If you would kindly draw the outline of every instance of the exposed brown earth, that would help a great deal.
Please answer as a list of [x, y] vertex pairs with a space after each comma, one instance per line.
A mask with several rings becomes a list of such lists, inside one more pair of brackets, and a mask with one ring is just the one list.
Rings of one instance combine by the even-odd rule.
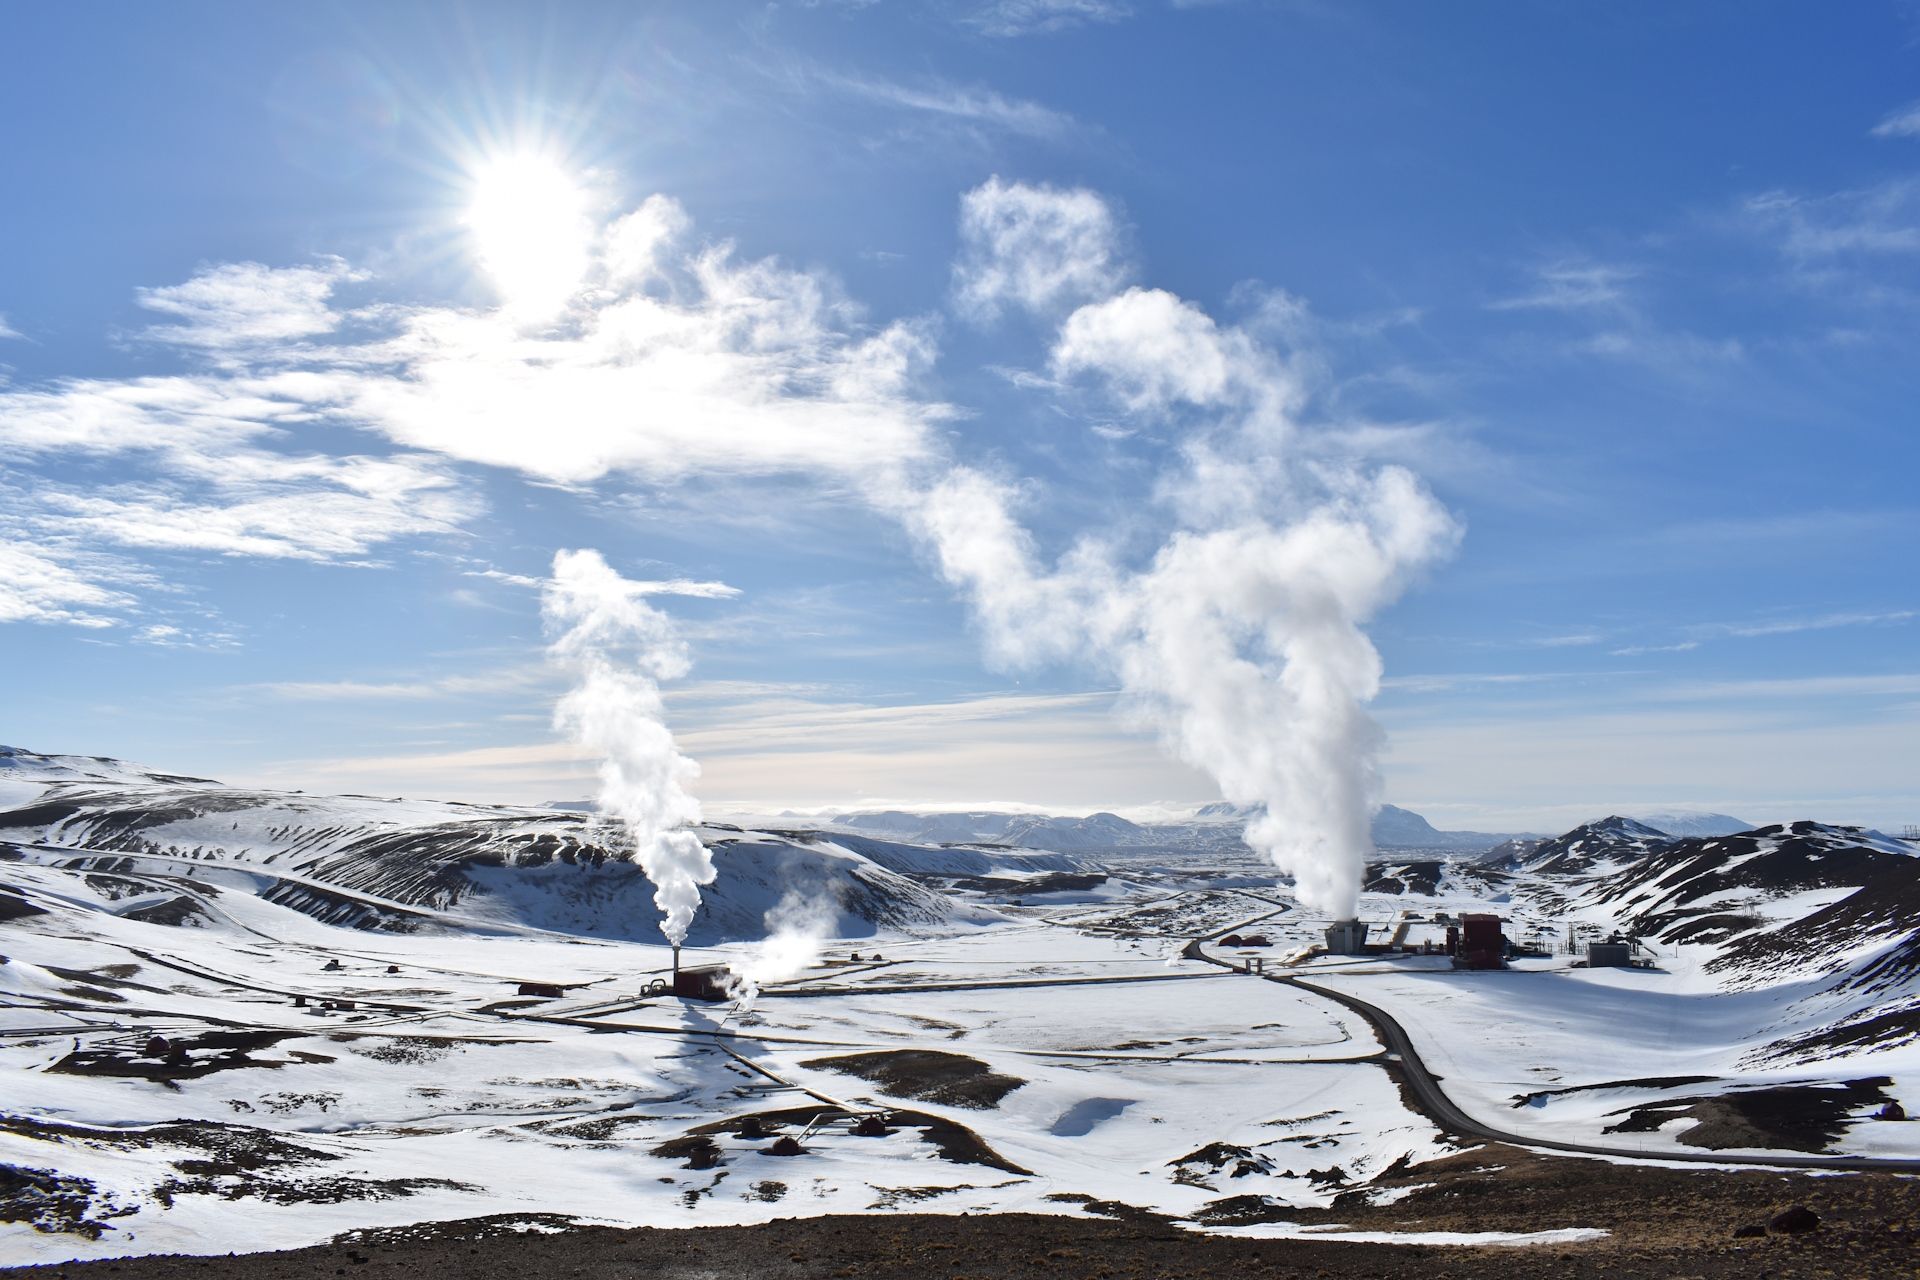
[[[936, 1274], [958, 1280], [1046, 1274], [1112, 1280], [1212, 1280], [1235, 1275], [1286, 1280], [1357, 1277], [1416, 1280], [1503, 1280], [1510, 1277], [1743, 1277], [1749, 1280], [1910, 1277], [1920, 1274], [1920, 1180], [1886, 1173], [1815, 1177], [1762, 1171], [1674, 1170], [1537, 1154], [1490, 1145], [1408, 1172], [1408, 1183], [1427, 1183], [1390, 1206], [1343, 1205], [1333, 1211], [1269, 1210], [1264, 1216], [1388, 1231], [1534, 1231], [1560, 1227], [1599, 1227], [1612, 1236], [1583, 1244], [1502, 1248], [1364, 1244], [1308, 1240], [1253, 1240], [1200, 1235], [1122, 1204], [1090, 1202], [1079, 1215], [883, 1215], [782, 1220], [754, 1227], [567, 1229], [564, 1220], [514, 1215], [351, 1234], [324, 1246], [278, 1253], [204, 1258], [161, 1256], [3, 1270], [0, 1277], [153, 1279], [215, 1276], [252, 1280], [425, 1274], [475, 1280], [499, 1277], [784, 1277], [794, 1280]], [[1810, 1211], [1819, 1225], [1802, 1231], [1766, 1230], [1770, 1220], [1793, 1226], [1795, 1205]]]

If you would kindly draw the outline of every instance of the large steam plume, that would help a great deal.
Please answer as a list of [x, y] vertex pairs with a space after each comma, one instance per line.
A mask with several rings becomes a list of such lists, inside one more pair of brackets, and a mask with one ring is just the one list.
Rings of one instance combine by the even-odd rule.
[[700, 900], [700, 887], [713, 881], [716, 874], [709, 852], [690, 828], [701, 819], [699, 804], [684, 788], [700, 772], [696, 763], [679, 752], [666, 725], [658, 681], [684, 675], [689, 665], [684, 644], [675, 637], [671, 618], [645, 603], [647, 594], [732, 595], [734, 590], [716, 583], [630, 581], [622, 577], [594, 550], [560, 551], [554, 556], [553, 575], [543, 592], [543, 616], [554, 638], [549, 655], [575, 673], [575, 685], [557, 704], [554, 725], [600, 758], [599, 808], [620, 818], [632, 840], [633, 856], [655, 887], [655, 904], [663, 913], [662, 931], [675, 946], [683, 942]]
[[[1400, 465], [1369, 466], [1309, 437], [1295, 419], [1305, 396], [1302, 374], [1247, 330], [1221, 327], [1197, 307], [1163, 291], [1132, 288], [1076, 308], [1060, 324], [1050, 358], [1060, 384], [1083, 382], [1126, 417], [1176, 439], [1178, 460], [1161, 475], [1157, 495], [1170, 527], [1152, 560], [1132, 568], [1115, 547], [1085, 536], [1048, 568], [1014, 514], [1015, 487], [963, 466], [918, 493], [903, 517], [932, 546], [944, 576], [972, 596], [992, 660], [1009, 667], [1089, 657], [1117, 677], [1132, 709], [1155, 725], [1171, 752], [1215, 777], [1226, 800], [1255, 808], [1245, 838], [1294, 879], [1300, 902], [1342, 918], [1354, 914], [1379, 797], [1377, 760], [1384, 736], [1364, 708], [1380, 688], [1381, 660], [1361, 625], [1398, 596], [1417, 571], [1453, 547], [1459, 528], [1412, 474]], [[1092, 277], [1093, 270], [995, 265], [997, 256], [1098, 254], [1102, 269], [1115, 257], [1093, 232], [1111, 223], [1090, 213], [1087, 194], [995, 184], [970, 195], [963, 223], [971, 263], [989, 263], [961, 281], [962, 294], [976, 310], [995, 281]], [[1052, 220], [1028, 216], [1017, 238], [974, 206], [1015, 196], [1024, 211], [1052, 197], [1062, 203]], [[1063, 227], [1051, 244], [1033, 228]], [[1005, 301], [1032, 302], [1008, 286]]]

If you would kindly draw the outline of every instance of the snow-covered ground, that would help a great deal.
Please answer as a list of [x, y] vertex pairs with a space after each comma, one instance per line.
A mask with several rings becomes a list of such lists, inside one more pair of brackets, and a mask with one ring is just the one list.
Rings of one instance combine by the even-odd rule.
[[[1257, 930], [1271, 948], [1208, 947], [1218, 958], [1279, 960], [1321, 939], [1272, 872], [1210, 837], [1202, 851], [933, 847], [805, 832], [708, 830], [722, 873], [685, 964], [753, 963], [768, 913], [795, 892], [835, 903], [812, 960], [745, 999], [707, 1004], [646, 993], [671, 967], [644, 890], [602, 832], [577, 814], [246, 792], [102, 762], [17, 757], [0, 778], [0, 991], [0, 1165], [10, 1166], [6, 1258], [23, 1263], [157, 1251], [216, 1253], [314, 1243], [351, 1228], [509, 1212], [621, 1224], [735, 1223], [828, 1212], [1080, 1211], [1089, 1200], [1152, 1209], [1209, 1229], [1281, 1234], [1297, 1228], [1209, 1211], [1223, 1202], [1308, 1209], [1405, 1195], [1407, 1171], [1459, 1149], [1406, 1105], [1368, 1025], [1336, 1002], [1180, 955], [1191, 939]], [[1444, 937], [1442, 914], [1498, 910], [1512, 936], [1606, 930], [1656, 911], [1691, 942], [1648, 935], [1658, 969], [1585, 970], [1562, 954], [1487, 973], [1456, 972], [1443, 957], [1314, 957], [1287, 971], [1379, 1004], [1399, 1018], [1455, 1103], [1497, 1128], [1658, 1156], [1714, 1120], [1699, 1099], [1762, 1086], [1855, 1087], [1831, 1136], [1801, 1150], [1920, 1156], [1920, 1125], [1863, 1118], [1920, 1076], [1913, 1037], [1861, 1018], [1912, 1003], [1898, 960], [1913, 937], [1885, 910], [1816, 956], [1771, 961], [1740, 938], [1791, 939], [1793, 923], [1844, 910], [1858, 895], [1839, 882], [1735, 884], [1788, 854], [1886, 879], [1905, 871], [1901, 847], [1819, 833], [1811, 854], [1784, 835], [1726, 850], [1690, 844], [1658, 893], [1617, 879], [1674, 848], [1656, 842], [1559, 878], [1396, 853], [1376, 870], [1362, 916], [1414, 946]], [[884, 1111], [886, 1134], [856, 1136], [851, 1119]], [[781, 1136], [800, 1139], [801, 1155], [772, 1154]]]

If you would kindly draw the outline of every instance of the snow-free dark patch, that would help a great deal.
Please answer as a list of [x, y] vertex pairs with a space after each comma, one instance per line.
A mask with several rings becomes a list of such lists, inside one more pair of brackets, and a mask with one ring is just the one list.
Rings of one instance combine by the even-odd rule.
[[1220, 1142], [1214, 1142], [1167, 1164], [1176, 1170], [1172, 1180], [1178, 1183], [1212, 1189], [1206, 1178], [1223, 1172], [1229, 1177], [1235, 1178], [1258, 1174], [1272, 1174], [1273, 1164], [1270, 1158], [1249, 1148]]
[[[183, 1120], [135, 1129], [103, 1129], [42, 1120], [26, 1116], [0, 1116], [0, 1130], [52, 1144], [72, 1143], [107, 1150], [171, 1148], [194, 1153], [170, 1162], [177, 1174], [153, 1188], [152, 1195], [166, 1207], [183, 1195], [214, 1195], [231, 1200], [251, 1197], [275, 1203], [332, 1203], [356, 1199], [389, 1199], [433, 1186], [467, 1189], [438, 1179], [362, 1180], [349, 1178], [291, 1179], [285, 1175], [297, 1167], [340, 1159], [335, 1154], [303, 1146], [259, 1128], [206, 1121]], [[44, 1186], [22, 1190], [28, 1201], [51, 1194]], [[79, 1179], [60, 1179], [74, 1184], [60, 1194], [71, 1196], [80, 1192]], [[83, 1225], [51, 1228], [93, 1234]], [[54, 1221], [68, 1210], [58, 1209]]]
[[996, 1073], [986, 1064], [964, 1055], [926, 1050], [881, 1051], [810, 1060], [801, 1064], [809, 1069], [826, 1070], [856, 1076], [878, 1084], [884, 1094], [894, 1097], [909, 1097], [945, 1105], [985, 1110], [996, 1107], [1004, 1096], [1028, 1083], [1023, 1079]]
[[969, 1184], [958, 1184], [950, 1186], [928, 1186], [895, 1188], [873, 1187], [880, 1197], [868, 1208], [872, 1211], [894, 1210], [903, 1202], [923, 1202], [950, 1193], [981, 1189]]
[[1719, 1078], [1712, 1076], [1676, 1076], [1600, 1082], [1594, 1084], [1536, 1091], [1515, 1096], [1511, 1106], [1518, 1108], [1546, 1098], [1584, 1092], [1611, 1089], [1630, 1089], [1661, 1090], [1711, 1082]]
[[173, 1178], [154, 1187], [151, 1194], [169, 1209], [177, 1198], [189, 1195], [207, 1195], [229, 1200], [252, 1198], [275, 1204], [333, 1204], [351, 1201], [378, 1201], [409, 1197], [422, 1191], [441, 1190], [480, 1193], [484, 1188], [441, 1178], [364, 1179], [347, 1177], [283, 1180], [240, 1174]]
[[97, 1210], [94, 1203], [99, 1196], [94, 1184], [87, 1179], [59, 1174], [55, 1171], [0, 1164], [0, 1223], [27, 1223], [42, 1234], [71, 1233], [97, 1241], [104, 1231], [113, 1229], [104, 1219], [136, 1213], [138, 1208], [118, 1208], [105, 1201]]
[[562, 1125], [552, 1125], [548, 1122], [537, 1122], [522, 1127], [536, 1129], [551, 1136], [590, 1142], [605, 1142], [611, 1140], [625, 1127], [656, 1123], [650, 1116], [629, 1115], [604, 1117]]
[[1869, 1052], [1894, 1047], [1920, 1038], [1920, 1004], [1904, 1008], [1884, 1011], [1868, 1011], [1800, 1035], [1774, 1042], [1754, 1055], [1759, 1061], [1818, 1062], [1839, 1056]]
[[0, 886], [0, 922], [47, 914], [46, 909], [25, 901], [17, 892], [5, 886]]
[[385, 1063], [413, 1065], [435, 1062], [453, 1053], [457, 1046], [440, 1037], [402, 1036], [382, 1039], [365, 1047], [356, 1046], [350, 1052]]
[[1435, 896], [1443, 871], [1443, 864], [1437, 860], [1423, 860], [1405, 863], [1387, 863], [1371, 864], [1365, 868], [1364, 891], [1397, 895], [1410, 892], [1428, 896]]
[[1886, 1076], [1828, 1085], [1800, 1085], [1733, 1091], [1717, 1096], [1675, 1099], [1614, 1112], [1627, 1118], [1602, 1130], [1606, 1133], [1654, 1132], [1673, 1119], [1692, 1119], [1699, 1122], [1675, 1136], [1680, 1144], [1714, 1150], [1749, 1148], [1820, 1152], [1843, 1134], [1857, 1110], [1887, 1102], [1885, 1090], [1893, 1081]]
[[179, 895], [165, 901], [126, 912], [122, 918], [146, 923], [174, 927], [188, 926], [201, 927], [212, 921], [203, 905], [195, 899], [184, 895]]
[[[888, 1124], [902, 1128], [918, 1128], [920, 1140], [935, 1145], [941, 1158], [953, 1163], [982, 1165], [1022, 1176], [1032, 1176], [1032, 1172], [1005, 1159], [968, 1127], [939, 1116], [907, 1110], [892, 1110], [887, 1113]], [[850, 1115], [842, 1109], [825, 1104], [768, 1111], [706, 1123], [689, 1130], [690, 1135], [744, 1134], [750, 1127], [762, 1136], [789, 1126], [805, 1127], [820, 1119], [830, 1120]]]
[[[468, 1219], [349, 1230], [334, 1237], [329, 1243], [332, 1248], [391, 1248], [412, 1244], [438, 1243], [454, 1240], [466, 1242], [519, 1238], [529, 1235], [546, 1235], [581, 1230], [572, 1216], [550, 1213], [508, 1213]], [[610, 1233], [610, 1228], [598, 1227], [585, 1230]], [[444, 1267], [444, 1258], [436, 1260]]]
[[289, 1031], [219, 1031], [173, 1041], [165, 1057], [147, 1057], [144, 1047], [101, 1047], [75, 1050], [45, 1070], [49, 1073], [89, 1076], [140, 1078], [157, 1081], [195, 1079], [228, 1069], [275, 1068], [286, 1064], [282, 1061], [253, 1059], [250, 1054], [304, 1033]]

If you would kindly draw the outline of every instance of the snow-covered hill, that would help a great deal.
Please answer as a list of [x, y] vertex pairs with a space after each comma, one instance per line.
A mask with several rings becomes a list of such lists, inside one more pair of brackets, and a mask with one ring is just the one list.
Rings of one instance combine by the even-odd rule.
[[1802, 985], [1812, 988], [1779, 1016], [1781, 1034], [1754, 1052], [1759, 1059], [1812, 1062], [1920, 1040], [1920, 861], [1911, 845], [1856, 827], [1839, 827], [1807, 821], [1759, 828], [1742, 834], [1671, 841], [1593, 886], [1584, 903], [1609, 910], [1626, 931], [1684, 949], [1708, 952], [1700, 967], [1732, 990]]
[[896, 840], [916, 843], [995, 844], [1054, 850], [1113, 847], [1154, 843], [1150, 830], [1111, 813], [1096, 813], [1083, 818], [989, 812], [947, 813], [918, 813], [891, 811], [830, 815], [823, 824], [826, 829], [889, 836]]
[[1633, 815], [1635, 820], [1677, 838], [1734, 834], [1752, 829], [1754, 824], [1727, 814], [1688, 810]]
[[[661, 918], [644, 875], [626, 859], [627, 841], [618, 826], [578, 812], [351, 796], [326, 797], [254, 790], [162, 774], [113, 762], [7, 753], [13, 807], [0, 812], [0, 838], [22, 859], [93, 877], [118, 877], [126, 894], [151, 897], [169, 876], [250, 893], [334, 925], [399, 932], [455, 928], [552, 930], [598, 937], [654, 939]], [[765, 914], [789, 895], [824, 904], [836, 937], [865, 937], [879, 929], [952, 928], [999, 919], [983, 906], [957, 901], [900, 874], [925, 857], [930, 871], [945, 866], [944, 852], [866, 842], [863, 853], [811, 834], [705, 829], [720, 877], [706, 891], [689, 940], [700, 946], [766, 936]], [[142, 907], [189, 923], [209, 917], [193, 886], [178, 886], [178, 893]]]
[[1667, 833], [1631, 819], [1615, 815], [1582, 825], [1560, 836], [1537, 845], [1521, 859], [1520, 866], [1548, 877], [1570, 877], [1607, 873], [1638, 863], [1654, 850], [1674, 839]]

